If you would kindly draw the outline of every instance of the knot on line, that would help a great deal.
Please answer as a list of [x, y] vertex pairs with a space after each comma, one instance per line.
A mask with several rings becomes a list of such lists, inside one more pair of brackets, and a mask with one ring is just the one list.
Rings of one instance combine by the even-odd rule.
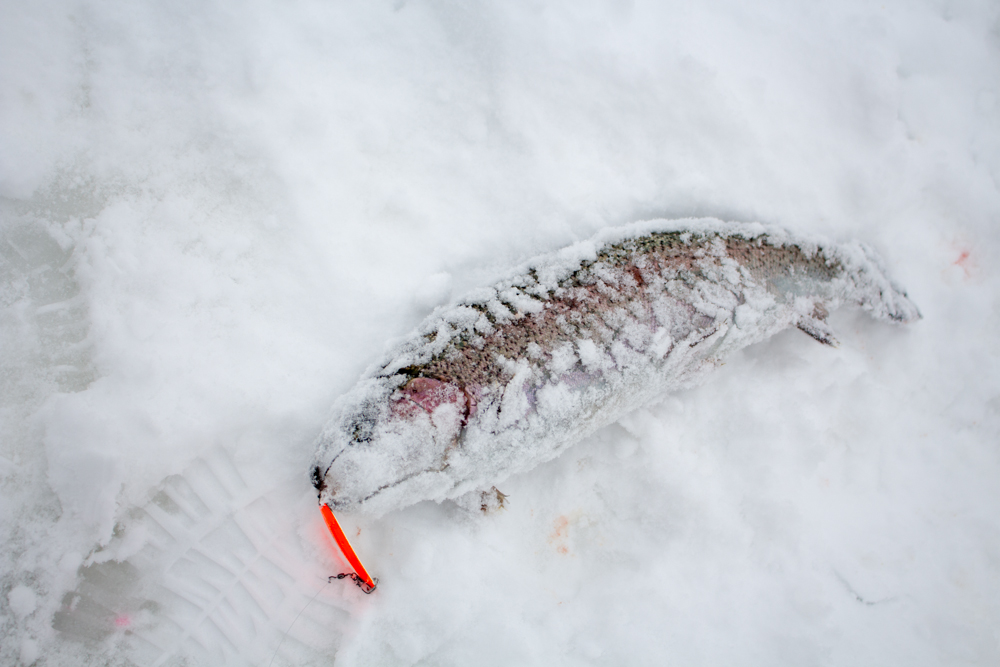
[[342, 573], [337, 575], [333, 575], [328, 578], [328, 582], [348, 578], [352, 579], [359, 588], [361, 588], [364, 593], [371, 594], [376, 588], [378, 584], [378, 578], [373, 578], [374, 585], [369, 586], [368, 583], [357, 574], [352, 572], [353, 573]]

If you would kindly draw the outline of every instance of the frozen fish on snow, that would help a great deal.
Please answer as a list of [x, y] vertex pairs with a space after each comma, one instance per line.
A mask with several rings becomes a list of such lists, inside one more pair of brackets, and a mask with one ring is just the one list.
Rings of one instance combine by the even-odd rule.
[[904, 324], [920, 318], [919, 311], [887, 274], [874, 250], [861, 243], [833, 243], [817, 238], [799, 238], [779, 228], [708, 219], [644, 222], [602, 233], [598, 237], [531, 260], [494, 285], [474, 291], [450, 306], [438, 308], [409, 336], [391, 349], [336, 403], [318, 441], [312, 476], [321, 501], [336, 510], [380, 514], [428, 499], [440, 501], [484, 489], [557, 456], [567, 447], [631, 411], [693, 382], [735, 350], [763, 340], [788, 327], [797, 327], [824, 344], [836, 344], [826, 316], [841, 305], [859, 306], [878, 319]]

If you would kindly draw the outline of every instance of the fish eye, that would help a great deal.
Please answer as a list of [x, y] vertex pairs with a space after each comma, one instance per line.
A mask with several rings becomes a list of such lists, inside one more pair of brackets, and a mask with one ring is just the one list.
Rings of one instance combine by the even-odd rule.
[[348, 431], [351, 435], [352, 442], [357, 443], [365, 443], [370, 442], [373, 438], [375, 424], [375, 420], [370, 416], [364, 415], [354, 419], [349, 426]]

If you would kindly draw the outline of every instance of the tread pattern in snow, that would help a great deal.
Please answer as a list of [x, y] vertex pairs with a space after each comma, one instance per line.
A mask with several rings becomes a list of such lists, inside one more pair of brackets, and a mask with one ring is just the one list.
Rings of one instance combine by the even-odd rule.
[[[301, 664], [315, 659], [337, 642], [348, 615], [338, 590], [324, 587], [327, 573], [304, 551], [302, 541], [277, 509], [269, 494], [249, 487], [226, 452], [218, 450], [192, 464], [183, 474], [167, 478], [149, 503], [135, 512], [106, 551], [98, 552], [81, 571], [81, 585], [67, 597], [53, 624], [65, 637], [87, 642], [126, 643], [126, 653], [138, 664], [157, 666], [179, 664], [263, 664], [281, 646], [274, 664]], [[121, 562], [101, 559], [101, 554], [126, 549], [129, 539], [145, 542], [139, 550]], [[299, 614], [308, 604], [308, 614]]]

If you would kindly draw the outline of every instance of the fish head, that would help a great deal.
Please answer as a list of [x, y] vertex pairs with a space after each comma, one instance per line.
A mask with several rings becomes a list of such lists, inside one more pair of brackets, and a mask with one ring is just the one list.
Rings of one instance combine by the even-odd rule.
[[335, 510], [345, 512], [383, 513], [428, 497], [443, 496], [452, 486], [448, 473], [449, 453], [458, 445], [468, 419], [475, 407], [475, 400], [459, 385], [434, 378], [395, 375], [366, 379], [336, 403], [332, 417], [321, 435], [312, 474], [313, 483], [319, 492], [320, 501]]

